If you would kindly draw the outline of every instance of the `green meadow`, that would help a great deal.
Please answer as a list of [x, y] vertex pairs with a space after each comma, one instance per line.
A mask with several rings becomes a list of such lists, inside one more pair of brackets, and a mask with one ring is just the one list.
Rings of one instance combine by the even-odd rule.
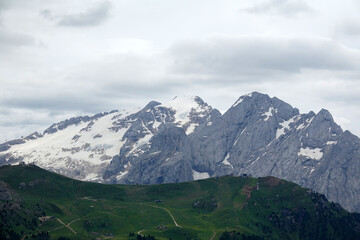
[[[109, 185], [77, 181], [42, 169], [35, 166], [1, 166], [0, 171], [0, 181], [4, 181], [22, 197], [15, 203], [6, 202], [7, 209], [1, 219], [10, 223], [2, 225], [2, 233], [13, 231], [22, 239], [92, 239], [138, 239], [138, 235], [143, 236], [152, 236], [156, 239], [236, 239], [235, 233], [267, 239], [321, 239], [325, 237], [329, 239], [345, 239], [359, 235], [354, 226], [358, 223], [359, 218], [357, 214], [351, 214], [342, 209], [338, 204], [330, 203], [321, 195], [292, 183], [272, 177], [260, 178], [247, 178], [228, 176], [175, 184], [147, 185]], [[41, 216], [52, 217], [45, 221], [39, 221]], [[224, 232], [231, 232], [226, 238]]]

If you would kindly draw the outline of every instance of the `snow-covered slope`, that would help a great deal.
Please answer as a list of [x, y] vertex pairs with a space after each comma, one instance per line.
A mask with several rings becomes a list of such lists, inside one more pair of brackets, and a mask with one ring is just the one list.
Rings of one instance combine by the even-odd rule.
[[120, 140], [128, 128], [123, 128], [118, 130], [114, 130], [116, 120], [125, 118], [135, 111], [127, 111], [123, 111], [104, 114], [99, 117], [77, 120], [79, 118], [70, 119], [66, 127], [61, 127], [64, 122], [56, 124], [45, 130], [43, 135], [39, 135], [34, 139], [25, 139], [23, 144], [11, 145], [8, 150], [1, 152], [3, 162], [15, 163], [22, 159], [26, 163], [33, 163], [46, 169], [78, 179], [95, 181], [101, 179], [103, 169], [109, 164], [113, 156], [117, 154], [124, 143]]
[[[8, 142], [0, 145], [0, 164], [16, 164], [20, 161], [27, 163], [33, 163], [43, 168], [81, 180], [94, 181], [103, 182], [103, 174], [105, 170], [115, 156], [119, 155], [121, 149], [125, 144], [127, 155], [135, 155], [141, 152], [141, 147], [147, 144], [162, 123], [174, 123], [176, 126], [184, 128], [187, 134], [191, 134], [212, 109], [198, 97], [177, 97], [165, 104], [155, 102], [151, 102], [143, 109], [138, 109], [115, 111], [108, 113], [97, 114], [91, 117], [86, 116], [69, 119], [53, 125], [45, 130], [43, 134], [34, 133], [25, 138]], [[125, 177], [125, 171], [119, 172], [117, 178]], [[125, 166], [127, 169], [131, 168], [131, 163]]]

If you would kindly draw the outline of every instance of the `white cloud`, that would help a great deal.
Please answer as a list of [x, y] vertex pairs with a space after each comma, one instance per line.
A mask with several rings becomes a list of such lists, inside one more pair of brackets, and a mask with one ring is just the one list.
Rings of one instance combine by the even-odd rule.
[[305, 1], [301, 0], [267, 0], [253, 6], [249, 8], [242, 9], [241, 11], [243, 11], [254, 14], [270, 14], [281, 15], [289, 17], [293, 17], [303, 13], [313, 13], [315, 10], [308, 5]]

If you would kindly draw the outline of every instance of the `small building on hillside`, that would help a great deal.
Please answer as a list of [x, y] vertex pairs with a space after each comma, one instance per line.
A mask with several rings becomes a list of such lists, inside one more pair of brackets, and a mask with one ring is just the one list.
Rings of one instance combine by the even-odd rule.
[[38, 218], [40, 221], [41, 222], [45, 222], [50, 220], [55, 218], [52, 216], [43, 216]]

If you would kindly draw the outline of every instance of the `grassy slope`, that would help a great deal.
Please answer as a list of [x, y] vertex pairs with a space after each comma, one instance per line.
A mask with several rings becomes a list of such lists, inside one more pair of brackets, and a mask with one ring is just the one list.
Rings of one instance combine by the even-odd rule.
[[[313, 193], [294, 184], [273, 178], [264, 178], [256, 179], [252, 178], [222, 177], [184, 183], [140, 186], [107, 185], [77, 181], [46, 171], [34, 166], [1, 166], [0, 171], [0, 181], [4, 181], [24, 197], [22, 204], [28, 208], [33, 208], [37, 203], [49, 215], [54, 216], [66, 224], [75, 221], [69, 226], [76, 234], [55, 219], [42, 224], [37, 230], [42, 231], [50, 231], [51, 239], [57, 239], [60, 235], [73, 239], [87, 239], [104, 238], [104, 236], [92, 236], [90, 232], [111, 233], [115, 235], [114, 239], [128, 239], [129, 232], [155, 235], [157, 239], [211, 239], [215, 232], [214, 239], [218, 239], [222, 232], [228, 230], [251, 234], [264, 234], [275, 239], [284, 239], [285, 235], [293, 239], [299, 239], [296, 231], [285, 234], [269, 222], [269, 216], [273, 213], [277, 213], [284, 208], [293, 209], [306, 208], [311, 215], [316, 215], [316, 206]], [[194, 208], [192, 204], [198, 200], [205, 204], [200, 208]], [[182, 227], [176, 227], [168, 211], [172, 214], [176, 221]], [[168, 230], [156, 230], [157, 225], [165, 225]], [[346, 212], [340, 209], [335, 214], [346, 216]], [[27, 187], [19, 190], [19, 184], [25, 182]], [[218, 206], [212, 212], [211, 207], [214, 201]], [[256, 190], [256, 183], [259, 182], [260, 190]], [[35, 186], [28, 186], [35, 179]], [[155, 200], [162, 200], [157, 204]], [[325, 204], [331, 208], [331, 204]]]

